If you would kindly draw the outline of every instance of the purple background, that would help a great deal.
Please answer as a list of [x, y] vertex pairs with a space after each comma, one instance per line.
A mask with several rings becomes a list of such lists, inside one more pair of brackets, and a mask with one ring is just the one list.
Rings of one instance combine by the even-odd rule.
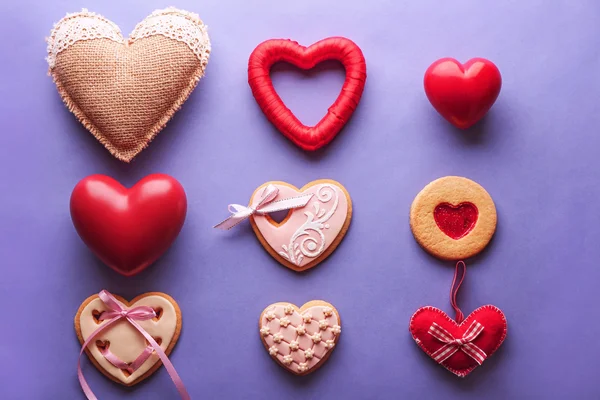
[[[116, 160], [66, 111], [46, 70], [44, 37], [63, 15], [87, 7], [115, 21], [126, 34], [152, 10], [170, 5], [159, 1], [48, 1], [18, 0], [0, 5], [0, 95], [0, 182], [1, 266], [0, 299], [2, 306], [0, 393], [2, 399], [83, 399], [75, 374], [79, 345], [73, 330], [73, 317], [82, 300], [104, 288], [129, 298], [147, 291], [164, 291], [177, 299], [183, 312], [183, 332], [171, 358], [194, 399], [336, 399], [434, 398], [457, 399], [600, 398], [598, 379], [599, 329], [597, 310], [600, 252], [598, 158], [599, 26], [597, 1], [346, 1], [222, 1], [178, 1], [175, 6], [197, 12], [209, 27], [213, 48], [207, 74], [186, 104], [154, 142], [130, 166]], [[415, 195], [430, 181], [445, 175], [463, 175], [483, 184], [496, 202], [499, 218], [497, 234], [485, 253], [468, 261], [469, 272], [459, 300], [465, 314], [488, 302], [502, 308], [508, 319], [509, 335], [499, 352], [463, 381], [435, 364], [417, 348], [407, 330], [409, 318], [419, 306], [433, 305], [450, 312], [448, 294], [453, 272], [452, 265], [430, 257], [415, 243], [408, 225], [408, 210]], [[290, 143], [267, 122], [251, 95], [246, 76], [247, 57], [258, 43], [269, 38], [292, 38], [306, 45], [335, 34], [351, 38], [364, 50], [369, 77], [360, 106], [342, 133], [324, 150], [309, 155]], [[79, 239], [70, 221], [68, 202], [73, 185], [89, 174], [104, 173], [129, 186], [153, 171], [171, 174], [185, 186], [189, 203], [188, 217], [178, 240], [159, 262], [134, 278], [125, 278], [102, 265]], [[302, 275], [282, 267], [263, 250], [247, 223], [226, 234], [210, 227], [227, 215], [227, 203], [245, 203], [255, 188], [268, 180], [283, 180], [299, 186], [320, 177], [340, 180], [352, 196], [355, 211], [350, 231], [335, 253], [318, 267]], [[341, 341], [329, 361], [317, 372], [304, 378], [290, 375], [269, 358], [258, 337], [257, 318], [264, 307], [279, 300], [300, 303], [323, 298], [338, 307], [344, 323]], [[466, 133], [456, 130], [435, 113], [423, 93], [422, 76], [429, 63], [446, 55], [463, 61], [476, 56], [493, 59], [503, 74], [503, 89], [495, 106], [484, 120]], [[273, 74], [275, 85], [285, 101], [305, 123], [315, 124], [338, 93], [345, 74], [335, 63], [327, 63], [309, 74], [279, 66]], [[99, 398], [174, 399], [177, 393], [164, 369], [132, 389], [108, 381], [85, 359], [84, 371]]]

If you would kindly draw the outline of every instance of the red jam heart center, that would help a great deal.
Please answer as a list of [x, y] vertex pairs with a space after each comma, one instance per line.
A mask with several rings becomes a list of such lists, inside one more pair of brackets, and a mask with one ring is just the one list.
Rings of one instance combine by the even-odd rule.
[[437, 206], [434, 211], [434, 218], [438, 227], [443, 232], [452, 239], [457, 240], [467, 235], [474, 227], [478, 217], [478, 209], [474, 204], [467, 202], [455, 206], [448, 203], [442, 203]]

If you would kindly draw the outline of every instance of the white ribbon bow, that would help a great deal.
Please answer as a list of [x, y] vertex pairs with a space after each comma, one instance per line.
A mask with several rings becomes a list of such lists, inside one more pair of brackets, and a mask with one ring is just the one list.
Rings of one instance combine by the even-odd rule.
[[279, 189], [272, 184], [268, 184], [265, 188], [260, 198], [256, 204], [248, 207], [237, 204], [231, 204], [227, 207], [231, 214], [228, 218], [213, 227], [220, 229], [227, 230], [232, 228], [244, 220], [255, 214], [262, 215], [274, 212], [296, 208], [305, 207], [314, 194], [306, 194], [299, 196], [274, 201], [279, 193]]
[[438, 340], [446, 344], [430, 356], [440, 364], [449, 358], [459, 350], [461, 350], [476, 361], [480, 366], [487, 357], [487, 354], [479, 347], [472, 343], [473, 340], [480, 335], [484, 328], [480, 323], [474, 320], [470, 327], [465, 333], [461, 339], [455, 339], [452, 335], [439, 325], [437, 323], [433, 322], [428, 332]]

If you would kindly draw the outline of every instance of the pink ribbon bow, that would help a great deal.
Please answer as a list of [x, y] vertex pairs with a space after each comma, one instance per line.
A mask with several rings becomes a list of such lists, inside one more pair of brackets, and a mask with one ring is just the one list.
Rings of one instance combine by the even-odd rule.
[[228, 209], [232, 215], [223, 221], [213, 227], [220, 229], [227, 230], [232, 228], [244, 220], [255, 214], [263, 215], [274, 212], [296, 208], [305, 207], [314, 194], [308, 194], [274, 201], [279, 192], [278, 188], [272, 184], [268, 184], [264, 189], [261, 197], [255, 205], [248, 207], [237, 204], [229, 204]]
[[470, 327], [465, 333], [461, 339], [455, 339], [452, 335], [439, 325], [437, 323], [433, 322], [428, 332], [430, 334], [445, 345], [432, 354], [431, 357], [440, 364], [460, 350], [475, 360], [480, 366], [487, 357], [486, 353], [472, 342], [476, 338], [480, 335], [484, 328], [480, 323], [474, 320]]
[[128, 310], [123, 308], [113, 296], [107, 290], [103, 290], [99, 293], [99, 297], [109, 309], [100, 315], [99, 320], [110, 320], [103, 324], [88, 337], [83, 344], [80, 353], [78, 361], [78, 376], [81, 387], [88, 400], [98, 400], [85, 380], [81, 367], [81, 356], [87, 347], [98, 334], [114, 324], [121, 319], [124, 318], [136, 328], [145, 338], [150, 344], [161, 360], [177, 389], [182, 399], [189, 400], [190, 397], [181, 379], [165, 353], [157, 342], [135, 320], [146, 320], [154, 318], [156, 315], [153, 309], [147, 306], [139, 306]]

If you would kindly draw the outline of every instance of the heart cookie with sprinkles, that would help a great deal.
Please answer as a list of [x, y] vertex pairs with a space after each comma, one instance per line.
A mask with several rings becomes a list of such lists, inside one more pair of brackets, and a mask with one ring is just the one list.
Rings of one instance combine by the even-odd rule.
[[128, 39], [124, 39], [117, 25], [101, 16], [87, 11], [67, 15], [54, 26], [48, 39], [48, 57], [49, 71], [66, 106], [91, 133], [119, 160], [129, 162], [150, 143], [187, 99], [203, 75], [208, 62], [211, 47], [206, 27], [196, 14], [172, 8], [157, 10], [137, 25]]
[[[153, 374], [162, 364], [161, 359], [148, 341], [139, 330], [134, 327], [131, 322], [124, 318], [112, 323], [113, 316], [107, 316], [112, 312], [102, 298], [102, 293], [88, 297], [82, 304], [75, 317], [75, 331], [82, 346], [89, 337], [104, 325], [109, 325], [94, 336], [85, 351], [91, 361], [105, 376], [118, 383], [128, 386], [134, 385]], [[157, 292], [150, 292], [141, 295], [129, 302], [121, 297], [113, 296], [120, 309], [134, 313], [143, 308], [154, 311], [154, 318], [140, 319], [133, 317], [135, 323], [151, 336], [167, 356], [171, 353], [180, 335], [182, 319], [179, 307], [175, 300], [166, 294]]]
[[341, 333], [341, 321], [338, 311], [329, 303], [319, 300], [313, 300], [299, 308], [292, 304], [280, 302], [268, 306], [262, 313], [259, 320], [260, 337], [270, 356], [285, 369], [297, 375], [306, 375], [318, 369], [330, 356], [338, 341]]

